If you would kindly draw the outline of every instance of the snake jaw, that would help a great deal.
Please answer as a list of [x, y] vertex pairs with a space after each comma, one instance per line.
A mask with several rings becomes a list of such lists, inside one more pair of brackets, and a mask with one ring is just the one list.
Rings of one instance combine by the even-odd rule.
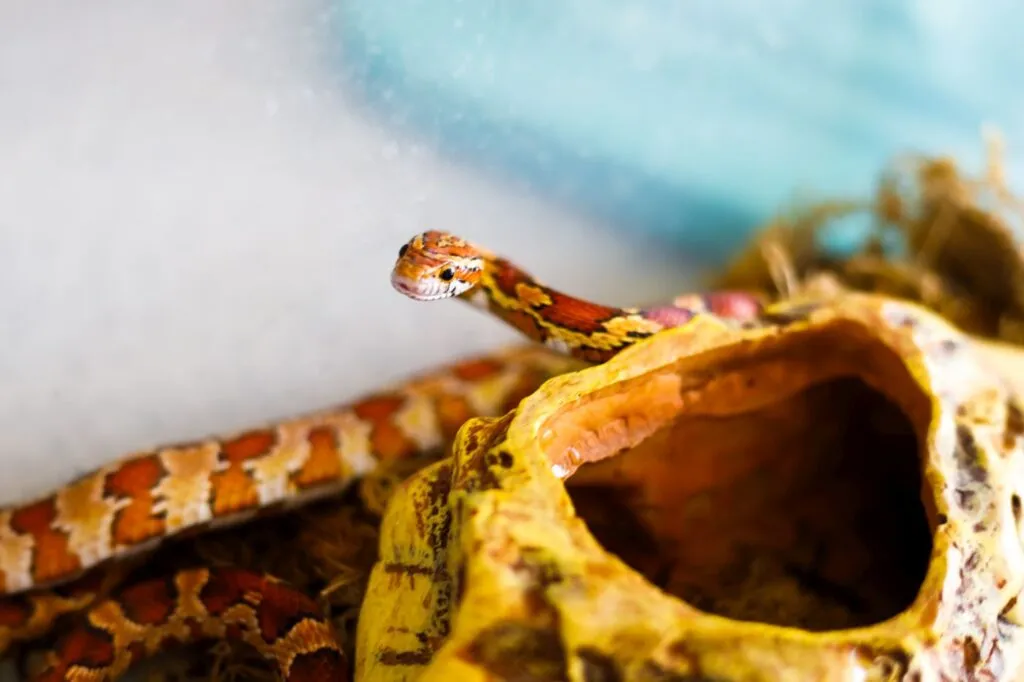
[[418, 301], [434, 301], [453, 297], [461, 293], [454, 287], [432, 278], [428, 278], [412, 280], [397, 273], [393, 273], [391, 277], [391, 283], [394, 289], [406, 296]]

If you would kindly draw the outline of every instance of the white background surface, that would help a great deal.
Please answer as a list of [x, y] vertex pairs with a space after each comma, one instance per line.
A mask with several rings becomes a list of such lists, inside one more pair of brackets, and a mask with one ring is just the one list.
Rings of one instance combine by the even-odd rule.
[[0, 0], [0, 454], [0, 502], [8, 503], [40, 494], [122, 453], [158, 444], [231, 430], [341, 401], [446, 360], [519, 340], [513, 332], [458, 302], [414, 303], [391, 290], [387, 276], [400, 243], [423, 228], [448, 228], [509, 255], [551, 284], [610, 303], [659, 300], [692, 282], [665, 253], [600, 228], [490, 177], [448, 161], [417, 140], [399, 136], [352, 104], [329, 71], [317, 0], [222, 0], [218, 2]]

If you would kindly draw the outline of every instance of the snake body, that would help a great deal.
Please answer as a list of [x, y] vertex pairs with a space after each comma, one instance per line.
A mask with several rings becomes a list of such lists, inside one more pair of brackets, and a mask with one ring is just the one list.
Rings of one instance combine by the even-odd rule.
[[459, 298], [494, 315], [539, 344], [464, 361], [345, 406], [230, 435], [133, 454], [94, 471], [37, 500], [0, 510], [0, 600], [0, 649], [49, 633], [57, 617], [70, 612], [82, 618], [58, 640], [34, 678], [51, 682], [64, 679], [110, 680], [118, 676], [133, 662], [169, 643], [212, 638], [240, 638], [256, 646], [288, 682], [316, 682], [345, 679], [347, 664], [327, 620], [306, 596], [278, 580], [239, 569], [186, 568], [162, 577], [121, 587], [100, 601], [96, 584], [107, 561], [138, 555], [175, 536], [242, 522], [267, 509], [294, 507], [338, 492], [378, 465], [444, 448], [467, 418], [503, 414], [547, 379], [587, 363], [603, 362], [630, 345], [705, 313], [740, 324], [754, 322], [762, 312], [761, 300], [751, 294], [729, 291], [679, 296], [669, 305], [644, 308], [617, 308], [582, 300], [544, 285], [507, 260], [448, 233], [432, 231], [419, 234], [402, 246], [390, 280], [395, 289], [416, 300]]
[[613, 307], [580, 299], [545, 285], [508, 260], [452, 234], [439, 231], [428, 231], [415, 236], [401, 247], [391, 277], [392, 287], [414, 300], [427, 301], [455, 298], [462, 300], [499, 318], [529, 338], [558, 352], [596, 363], [604, 362], [625, 348], [666, 329], [687, 324], [698, 314], [709, 314], [730, 322], [747, 323], [759, 320], [764, 306], [758, 296], [743, 291], [719, 291], [702, 294], [683, 294], [667, 305], [647, 307]]
[[[208, 638], [211, 631], [199, 627], [171, 632], [163, 619], [136, 620], [132, 615], [149, 608], [184, 614], [213, 613], [186, 592], [167, 592], [165, 601], [149, 605], [155, 591], [130, 585], [95, 604], [105, 572], [94, 570], [113, 559], [131, 557], [176, 536], [243, 522], [272, 507], [289, 508], [339, 492], [377, 465], [443, 449], [467, 418], [504, 413], [548, 378], [573, 368], [571, 360], [531, 346], [461, 361], [350, 404], [234, 434], [132, 454], [65, 485], [50, 495], [0, 511], [0, 645], [0, 649], [47, 634], [60, 615], [84, 611], [81, 632], [68, 640], [79, 643], [106, 638], [110, 646], [64, 646], [42, 675], [47, 679], [113, 679], [123, 668], [125, 651], [151, 651], [153, 640], [193, 641]], [[272, 627], [248, 632], [247, 637], [275, 633], [260, 646], [280, 669], [277, 652], [296, 635], [304, 642], [307, 635]], [[239, 593], [227, 614], [243, 627], [261, 614], [249, 598], [260, 591], [257, 586]], [[197, 576], [185, 570], [167, 575], [164, 582], [194, 584]], [[341, 653], [336, 641], [317, 635], [317, 645]], [[191, 621], [220, 629], [213, 617]], [[106, 623], [102, 633], [88, 624], [93, 621]], [[275, 582], [279, 594], [290, 588]], [[301, 679], [329, 680], [334, 676]], [[285, 679], [298, 680], [297, 671]]]
[[88, 609], [84, 623], [64, 634], [32, 677], [40, 682], [58, 682], [69, 679], [113, 680], [139, 660], [175, 644], [195, 642], [202, 639], [239, 640], [249, 644], [274, 665], [281, 678], [294, 682], [318, 682], [326, 680], [347, 680], [349, 668], [330, 623], [315, 600], [271, 576], [231, 567], [181, 569], [167, 576], [134, 583]]

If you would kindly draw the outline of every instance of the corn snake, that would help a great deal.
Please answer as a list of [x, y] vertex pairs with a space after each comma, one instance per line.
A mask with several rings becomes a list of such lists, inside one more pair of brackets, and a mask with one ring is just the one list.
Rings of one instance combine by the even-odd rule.
[[[503, 414], [548, 378], [588, 363], [603, 362], [631, 344], [704, 313], [743, 323], [755, 320], [762, 310], [760, 299], [741, 292], [686, 294], [667, 305], [648, 308], [615, 308], [581, 300], [545, 286], [508, 261], [446, 233], [426, 231], [402, 246], [390, 280], [396, 290], [418, 301], [457, 297], [491, 313], [539, 344], [464, 361], [347, 405], [231, 435], [132, 454], [67, 484], [49, 496], [0, 511], [0, 652], [17, 642], [44, 636], [63, 613], [83, 616], [56, 645], [34, 677], [39, 680], [116, 678], [134, 661], [168, 643], [220, 637], [248, 638], [289, 682], [347, 679], [348, 669], [325, 616], [310, 608], [308, 597], [273, 578], [234, 568], [199, 567], [120, 587], [100, 601], [95, 584], [108, 562], [132, 558], [175, 536], [241, 523], [268, 508], [290, 509], [336, 493], [378, 465], [444, 447], [468, 418]], [[250, 584], [250, 590], [236, 590], [227, 606], [222, 595], [239, 584]], [[220, 603], [201, 596], [212, 585]], [[277, 621], [291, 624], [283, 631], [271, 626]]]
[[698, 314], [713, 315], [729, 323], [752, 324], [760, 320], [764, 311], [762, 298], [749, 292], [734, 291], [682, 294], [667, 305], [621, 308], [591, 302], [563, 293], [540, 282], [508, 260], [454, 235], [438, 231], [428, 231], [414, 237], [400, 248], [391, 279], [394, 289], [415, 300], [428, 301], [458, 298], [502, 320], [527, 337], [559, 353], [594, 363], [604, 362], [625, 348], [665, 329], [685, 325]]

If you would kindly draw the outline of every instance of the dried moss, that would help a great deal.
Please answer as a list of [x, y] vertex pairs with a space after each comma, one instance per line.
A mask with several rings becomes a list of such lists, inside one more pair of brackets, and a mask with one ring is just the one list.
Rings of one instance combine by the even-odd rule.
[[[992, 139], [988, 167], [981, 177], [969, 177], [948, 157], [907, 156], [895, 159], [880, 175], [874, 197], [861, 201], [829, 201], [797, 208], [769, 222], [711, 285], [716, 288], [755, 289], [777, 299], [810, 288], [821, 292], [836, 287], [882, 293], [919, 302], [941, 314], [970, 334], [1020, 344], [1024, 343], [1024, 259], [1015, 234], [1024, 224], [1024, 204], [1006, 188], [998, 139]], [[862, 246], [852, 253], [834, 254], [825, 247], [825, 234], [850, 218], [867, 219], [871, 228]]]

